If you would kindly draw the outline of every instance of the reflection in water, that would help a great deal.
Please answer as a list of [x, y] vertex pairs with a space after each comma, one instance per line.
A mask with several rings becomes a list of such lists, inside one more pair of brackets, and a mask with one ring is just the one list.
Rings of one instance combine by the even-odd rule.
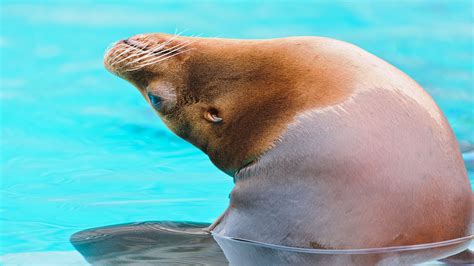
[[[231, 265], [245, 265], [249, 266], [270, 265], [290, 265], [307, 266], [318, 265], [333, 266], [346, 265], [359, 266], [376, 265], [381, 266], [410, 265], [419, 264], [423, 265], [444, 264], [435, 260], [444, 258], [460, 252], [466, 249], [474, 236], [468, 236], [461, 238], [440, 242], [396, 247], [389, 247], [362, 249], [343, 249], [339, 250], [319, 249], [295, 248], [232, 238], [227, 237], [214, 234], [214, 237], [224, 252]], [[468, 250], [459, 256], [451, 257], [443, 262], [450, 264], [457, 262], [461, 262], [465, 264], [469, 264], [473, 262], [471, 254]]]
[[[71, 236], [71, 242], [87, 261], [94, 265], [227, 265], [228, 261], [213, 237], [202, 229], [208, 227], [208, 223], [182, 222], [166, 222], [150, 222], [123, 224], [90, 229], [78, 232]], [[364, 250], [317, 250], [293, 248], [242, 240], [214, 235], [233, 265], [409, 265], [430, 260], [426, 265], [439, 264], [469, 264], [474, 263], [473, 252], [468, 250], [437, 263], [432, 260], [454, 254], [466, 249], [472, 237], [424, 245]]]
[[[468, 249], [464, 251], [457, 254], [444, 259], [439, 260], [446, 264], [451, 265], [455, 264], [468, 265], [474, 265], [474, 253], [472, 249]], [[472, 248], [472, 243], [470, 247], [471, 248]]]
[[210, 225], [205, 223], [179, 222], [144, 222], [118, 225], [103, 227], [81, 231], [71, 236], [71, 242], [74, 246], [84, 257], [88, 262], [94, 265], [227, 265], [228, 263], [219, 247], [210, 234], [201, 230]]

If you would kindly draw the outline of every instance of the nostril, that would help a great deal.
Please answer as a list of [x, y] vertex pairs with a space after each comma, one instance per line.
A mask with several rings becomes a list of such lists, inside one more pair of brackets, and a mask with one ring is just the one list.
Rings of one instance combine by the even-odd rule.
[[140, 49], [144, 49], [148, 48], [154, 44], [147, 36], [149, 35], [144, 34], [140, 34], [131, 37], [122, 41], [123, 43]]
[[132, 37], [130, 38], [129, 38], [123, 41], [125, 43], [129, 45], [136, 46], [141, 44], [142, 43], [144, 42], [142, 41], [140, 41]]

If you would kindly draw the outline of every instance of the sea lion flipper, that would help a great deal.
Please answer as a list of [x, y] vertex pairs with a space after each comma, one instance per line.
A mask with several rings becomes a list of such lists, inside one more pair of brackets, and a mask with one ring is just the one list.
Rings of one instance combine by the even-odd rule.
[[228, 264], [222, 252], [210, 234], [202, 229], [209, 227], [210, 223], [182, 222], [163, 221], [161, 222], [155, 222], [133, 223], [109, 226], [83, 230], [72, 235], [70, 239], [71, 243], [88, 262], [92, 264], [105, 265], [128, 262], [133, 259], [138, 264], [143, 263], [164, 264], [186, 262], [209, 262], [213, 265], [219, 265]]

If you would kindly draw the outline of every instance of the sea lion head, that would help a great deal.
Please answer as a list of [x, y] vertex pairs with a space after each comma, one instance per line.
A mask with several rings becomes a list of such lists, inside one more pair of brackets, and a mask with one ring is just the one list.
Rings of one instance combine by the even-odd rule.
[[[133, 84], [140, 92], [171, 130], [182, 138], [192, 143], [206, 153], [214, 164], [229, 175], [233, 175], [240, 169], [256, 161], [264, 152], [273, 147], [284, 129], [298, 111], [308, 106], [309, 98], [317, 97], [319, 102], [332, 101], [338, 97], [337, 89], [325, 90], [334, 87], [331, 80], [323, 78], [317, 81], [321, 92], [317, 95], [306, 95], [301, 90], [303, 77], [308, 76], [307, 66], [302, 65], [304, 55], [295, 54], [293, 50], [305, 47], [305, 42], [296, 40], [262, 41], [183, 37], [165, 34], [141, 34], [119, 42], [106, 52], [104, 63], [108, 70]], [[333, 70], [329, 67], [322, 69], [317, 77], [332, 76], [323, 74]]]

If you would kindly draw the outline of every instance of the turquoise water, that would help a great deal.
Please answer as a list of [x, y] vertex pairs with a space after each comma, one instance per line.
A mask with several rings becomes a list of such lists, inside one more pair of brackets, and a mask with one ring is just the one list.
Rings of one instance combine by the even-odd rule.
[[354, 43], [394, 64], [418, 81], [433, 97], [447, 116], [464, 150], [472, 183], [474, 176], [473, 155], [474, 131], [473, 22], [471, 1], [381, 1], [352, 1], [252, 3], [248, 2], [168, 2], [146, 1], [140, 4], [135, 1], [122, 1], [118, 4], [95, 1], [20, 1], [1, 1], [1, 50], [0, 93], [1, 113], [1, 175], [0, 254], [28, 252], [72, 251], [68, 236], [82, 229], [120, 223], [153, 220], [183, 220], [212, 222], [226, 207], [233, 180], [216, 169], [200, 151], [173, 135], [152, 112], [138, 92], [127, 83], [109, 74], [102, 66], [103, 51], [111, 42], [142, 32], [173, 32], [188, 29], [184, 35], [199, 34], [210, 37], [249, 38], [266, 38], [299, 35], [316, 35], [332, 37]]

